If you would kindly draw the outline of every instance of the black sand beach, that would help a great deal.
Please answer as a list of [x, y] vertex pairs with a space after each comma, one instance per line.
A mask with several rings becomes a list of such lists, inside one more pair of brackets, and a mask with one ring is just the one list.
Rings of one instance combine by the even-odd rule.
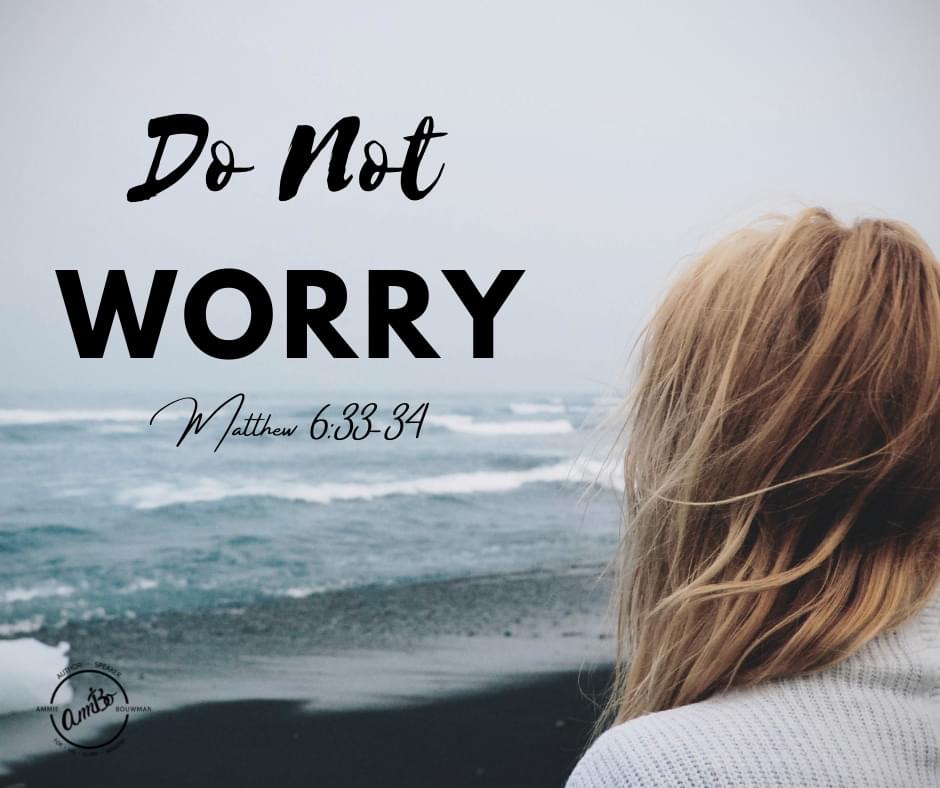
[[285, 701], [237, 701], [202, 704], [138, 719], [127, 730], [118, 750], [92, 758], [66, 753], [44, 756], [21, 764], [0, 780], [3, 787], [87, 786], [148, 788], [152, 786], [277, 786], [459, 788], [466, 786], [501, 786], [507, 788], [545, 788], [562, 785], [586, 743], [609, 675], [608, 671], [554, 673], [537, 679], [402, 707], [330, 712], [307, 712], [301, 704]]
[[68, 641], [72, 658], [87, 661], [101, 659], [118, 666], [132, 704], [147, 704], [153, 711], [133, 716], [115, 751], [89, 756], [57, 750], [46, 716], [26, 711], [0, 720], [0, 786], [120, 786], [408, 786], [442, 788], [484, 785], [517, 788], [561, 786], [586, 744], [608, 681], [613, 647], [604, 615], [608, 586], [595, 565], [356, 589], [235, 607], [141, 617], [115, 624], [107, 621], [77, 622], [39, 634], [47, 642]]

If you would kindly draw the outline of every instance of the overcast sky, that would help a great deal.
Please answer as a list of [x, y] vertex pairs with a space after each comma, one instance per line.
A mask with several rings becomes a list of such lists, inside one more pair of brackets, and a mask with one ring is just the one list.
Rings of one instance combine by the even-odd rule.
[[[820, 203], [844, 218], [878, 213], [909, 221], [937, 248], [940, 244], [938, 127], [940, 4], [932, 2], [464, 2], [84, 2], [0, 1], [0, 364], [4, 392], [80, 388], [178, 391], [340, 388], [368, 395], [384, 390], [593, 390], [616, 383], [630, 344], [674, 272], [709, 239], [765, 211]], [[394, 338], [392, 359], [333, 360], [312, 340], [309, 360], [284, 358], [284, 270], [304, 267], [336, 270], [349, 286], [349, 307], [337, 325], [355, 349], [366, 354], [366, 270], [403, 267], [420, 272], [431, 286], [430, 307], [418, 325], [444, 358], [415, 361]], [[424, 201], [405, 200], [392, 176], [373, 193], [326, 190], [324, 160], [314, 165], [296, 199], [277, 201], [278, 176], [295, 125], [308, 123], [321, 132], [349, 113], [363, 118], [359, 143], [377, 137], [395, 161], [405, 153], [402, 138], [428, 113], [448, 136], [430, 144], [424, 166], [447, 164], [439, 185]], [[95, 306], [107, 268], [125, 268], [141, 305], [156, 267], [180, 270], [155, 359], [130, 359], [118, 333], [103, 360], [79, 359], [55, 279], [55, 268], [78, 268]], [[182, 306], [189, 285], [219, 266], [245, 268], [266, 283], [275, 303], [275, 323], [267, 343], [255, 355], [239, 361], [212, 360], [193, 347], [183, 327]], [[212, 194], [203, 185], [208, 149], [184, 181], [148, 202], [129, 204], [125, 192], [145, 177], [155, 146], [146, 133], [149, 118], [177, 112], [199, 113], [255, 172], [235, 177], [226, 190]], [[501, 267], [528, 270], [496, 320], [496, 359], [472, 359], [470, 319], [438, 271], [464, 267], [483, 287]], [[243, 301], [227, 292], [212, 302], [209, 322], [222, 335], [238, 335], [248, 316]], [[357, 144], [350, 169], [362, 162]]]

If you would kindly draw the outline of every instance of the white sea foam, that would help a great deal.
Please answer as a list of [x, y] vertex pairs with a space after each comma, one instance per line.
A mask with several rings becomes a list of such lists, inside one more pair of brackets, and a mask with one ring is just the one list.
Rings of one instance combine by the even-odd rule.
[[177, 486], [161, 483], [147, 485], [126, 490], [118, 495], [118, 502], [140, 509], [152, 509], [171, 505], [218, 501], [234, 497], [268, 497], [319, 504], [327, 504], [339, 501], [371, 500], [388, 496], [453, 495], [466, 495], [509, 492], [533, 483], [595, 483], [605, 486], [616, 486], [616, 482], [604, 481], [607, 473], [599, 462], [587, 460], [557, 463], [517, 471], [477, 471], [395, 480], [371, 482], [326, 482], [315, 484], [287, 481], [239, 482], [204, 479], [188, 485]]
[[520, 402], [520, 403], [510, 403], [510, 409], [513, 414], [518, 415], [526, 416], [548, 414], [561, 414], [566, 412], [565, 405], [557, 402], [547, 403], [542, 403]]
[[566, 434], [574, 431], [573, 425], [566, 419], [542, 420], [488, 421], [476, 421], [473, 417], [457, 414], [443, 414], [439, 415], [427, 415], [426, 423], [458, 433], [492, 436]]
[[[33, 638], [22, 638], [11, 640], [0, 640], [0, 715], [31, 709], [38, 705], [47, 704], [56, 681], [55, 676], [68, 665], [69, 643], [61, 642], [55, 646], [46, 645]], [[66, 684], [56, 697], [56, 702], [67, 703], [71, 698], [71, 688]]]
[[317, 593], [317, 589], [309, 587], [293, 587], [285, 590], [282, 595], [296, 599], [305, 598]]
[[72, 586], [50, 582], [26, 588], [16, 587], [0, 592], [0, 599], [5, 603], [12, 603], [30, 601], [37, 598], [71, 596], [75, 590]]
[[[0, 409], [0, 426], [35, 425], [62, 423], [95, 422], [137, 422], [148, 423], [154, 411], [131, 409], [54, 409], [48, 410], [15, 408], [13, 409]], [[165, 411], [159, 415], [160, 420], [185, 418], [187, 414], [180, 411]]]
[[140, 578], [134, 580], [125, 587], [120, 590], [120, 593], [125, 594], [134, 593], [140, 591], [151, 590], [157, 588], [159, 585], [158, 581], [145, 578]]
[[0, 624], [0, 637], [9, 637], [15, 635], [27, 634], [36, 631], [41, 628], [44, 622], [44, 616], [38, 615], [27, 619], [23, 619], [9, 623], [4, 623]]

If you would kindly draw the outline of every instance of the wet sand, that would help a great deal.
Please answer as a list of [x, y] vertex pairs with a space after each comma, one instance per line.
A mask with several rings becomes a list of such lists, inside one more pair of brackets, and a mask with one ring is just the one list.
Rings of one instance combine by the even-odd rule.
[[610, 623], [604, 617], [608, 587], [595, 566], [572, 566], [565, 569], [364, 588], [187, 613], [163, 614], [119, 622], [79, 622], [44, 633], [48, 642], [68, 641], [72, 658], [85, 661], [103, 659], [118, 667], [132, 704], [147, 704], [153, 711], [133, 717], [116, 751], [87, 757], [56, 748], [47, 715], [26, 711], [0, 719], [0, 786], [74, 786], [398, 786], [561, 786], [589, 738], [613, 654]]
[[609, 674], [608, 670], [551, 673], [532, 680], [516, 680], [482, 690], [404, 706], [342, 711], [308, 711], [304, 704], [287, 701], [234, 701], [200, 704], [136, 719], [125, 732], [119, 749], [93, 758], [64, 753], [43, 756], [21, 764], [0, 780], [0, 786], [134, 786], [138, 788], [173, 786], [298, 786], [394, 788], [460, 788], [464, 786], [501, 786], [517, 788], [562, 786], [586, 744]]

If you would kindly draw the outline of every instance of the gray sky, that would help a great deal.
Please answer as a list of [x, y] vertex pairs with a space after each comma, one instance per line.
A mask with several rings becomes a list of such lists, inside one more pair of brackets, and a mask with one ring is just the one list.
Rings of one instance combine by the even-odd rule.
[[[0, 363], [4, 394], [28, 389], [241, 390], [332, 388], [368, 393], [384, 390], [591, 390], [617, 381], [629, 346], [677, 267], [709, 239], [767, 210], [822, 203], [844, 218], [879, 213], [909, 221], [937, 248], [940, 243], [938, 125], [940, 5], [930, 2], [587, 2], [361, 3], [62, 2], [0, 0], [0, 272]], [[313, 342], [309, 360], [285, 359], [283, 299], [286, 268], [330, 268], [345, 277], [350, 292], [347, 313], [336, 323], [351, 344], [365, 354], [366, 270], [396, 266], [421, 272], [431, 285], [430, 308], [419, 325], [444, 359], [414, 361], [393, 337], [392, 359], [333, 360]], [[293, 201], [277, 202], [279, 171], [295, 126], [303, 122], [322, 132], [347, 113], [362, 116], [361, 142], [377, 137], [398, 160], [407, 135], [426, 113], [450, 136], [431, 143], [425, 167], [447, 162], [440, 185], [420, 203], [406, 200], [391, 176], [377, 192], [327, 192], [324, 161], [318, 161]], [[155, 267], [181, 270], [155, 359], [129, 360], [121, 336], [114, 335], [105, 360], [79, 360], [54, 276], [55, 268], [79, 268], [94, 306], [107, 268], [125, 268], [141, 305]], [[275, 304], [275, 324], [266, 345], [239, 362], [210, 359], [190, 344], [182, 322], [182, 304], [189, 286], [208, 270], [228, 266], [248, 269], [267, 285]], [[154, 146], [145, 133], [151, 116], [195, 112], [210, 121], [210, 141], [223, 137], [254, 170], [213, 194], [202, 183], [209, 149], [183, 181], [147, 203], [128, 204], [124, 193], [146, 175]], [[438, 271], [465, 267], [484, 286], [500, 267], [528, 269], [496, 321], [496, 359], [472, 359], [470, 320]], [[210, 309], [210, 324], [224, 335], [238, 335], [248, 312], [237, 296], [220, 295]]]

